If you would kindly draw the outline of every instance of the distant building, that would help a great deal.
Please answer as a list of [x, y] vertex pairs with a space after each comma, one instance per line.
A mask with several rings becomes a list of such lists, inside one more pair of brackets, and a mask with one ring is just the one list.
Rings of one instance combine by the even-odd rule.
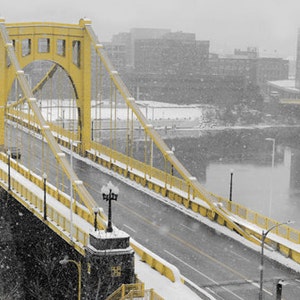
[[126, 70], [127, 62], [127, 56], [126, 45], [122, 43], [103, 43], [105, 49], [109, 55], [110, 58], [116, 70], [117, 70], [121, 73], [122, 73]]
[[300, 29], [298, 29], [296, 57], [295, 72], [295, 79], [279, 80], [270, 80], [268, 83], [268, 100], [272, 102], [286, 102], [291, 104], [295, 104], [299, 105], [300, 103], [299, 101], [293, 101], [299, 99], [300, 99]]
[[111, 43], [105, 43], [105, 47], [112, 62], [117, 69], [122, 70], [126, 69], [131, 70], [133, 69], [147, 73], [164, 73], [175, 74], [179, 73], [206, 74], [208, 70], [209, 46], [209, 41], [197, 41], [194, 33], [173, 32], [169, 29], [141, 28], [132, 28], [129, 33], [121, 33], [114, 35]]
[[120, 33], [113, 36], [111, 43], [105, 43], [105, 47], [115, 67], [122, 75], [124, 80], [134, 96], [138, 99], [152, 100], [177, 103], [226, 103], [227, 101], [236, 103], [247, 98], [256, 99], [260, 98], [258, 86], [264, 86], [268, 80], [286, 79], [288, 75], [288, 63], [281, 59], [271, 58], [260, 58], [256, 48], [249, 48], [245, 51], [236, 49], [234, 55], [224, 57], [209, 53], [210, 41], [196, 40], [195, 33], [173, 32], [169, 29], [141, 28], [133, 28], [127, 33]]
[[167, 37], [155, 40], [147, 39], [140, 39], [135, 41], [134, 47], [135, 51], [134, 62], [134, 69], [139, 72], [162, 74], [192, 74], [207, 74], [208, 70], [209, 42], [186, 39], [170, 39], [171, 35]]
[[247, 51], [242, 51], [238, 49], [235, 50], [233, 55], [220, 56], [216, 55], [211, 57], [210, 62], [211, 73], [215, 75], [232, 75], [236, 74], [239, 75], [244, 76], [247, 84], [256, 85], [262, 89], [266, 89], [267, 81], [284, 80], [288, 79], [289, 73], [289, 61], [281, 58], [265, 57], [260, 57], [258, 52], [256, 48], [248, 48]]

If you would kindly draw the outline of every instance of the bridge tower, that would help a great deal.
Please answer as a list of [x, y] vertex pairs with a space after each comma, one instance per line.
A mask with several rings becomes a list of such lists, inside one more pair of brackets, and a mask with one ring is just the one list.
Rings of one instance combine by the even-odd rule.
[[[40, 23], [39, 22], [29, 23], [5, 24], [17, 58], [16, 62], [12, 63], [7, 53], [10, 44], [3, 44], [5, 39], [0, 39], [0, 80], [1, 84], [0, 95], [0, 146], [4, 146], [4, 122], [6, 102], [13, 85], [14, 80], [20, 76], [17, 71], [23, 69], [32, 62], [42, 60], [51, 61], [58, 65], [67, 73], [73, 87], [77, 103], [78, 123], [78, 135], [80, 142], [80, 149], [83, 154], [85, 149], [90, 149], [91, 133], [91, 42], [89, 34], [85, 28], [92, 22], [85, 19], [81, 19], [78, 24]], [[4, 20], [0, 18], [0, 23], [4, 24]], [[18, 65], [18, 70], [14, 66]]]

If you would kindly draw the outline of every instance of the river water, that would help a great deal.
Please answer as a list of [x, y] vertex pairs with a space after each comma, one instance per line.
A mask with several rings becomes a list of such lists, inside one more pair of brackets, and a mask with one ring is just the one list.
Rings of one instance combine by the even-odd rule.
[[[230, 188], [230, 174], [233, 170], [232, 183], [232, 200], [245, 206], [255, 211], [279, 221], [295, 220], [294, 228], [300, 229], [300, 223], [299, 219], [300, 211], [300, 128], [281, 128], [249, 129], [233, 129], [201, 131], [198, 137], [180, 137], [165, 140], [169, 146], [175, 148], [175, 154], [193, 176], [197, 177], [206, 189], [218, 195], [229, 198]], [[272, 167], [273, 147], [273, 142], [270, 138], [275, 140], [274, 167]]]

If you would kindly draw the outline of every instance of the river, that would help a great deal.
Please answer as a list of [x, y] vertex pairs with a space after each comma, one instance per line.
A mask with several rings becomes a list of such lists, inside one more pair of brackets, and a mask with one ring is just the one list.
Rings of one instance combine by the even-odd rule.
[[[297, 222], [300, 215], [300, 128], [238, 129], [230, 128], [223, 130], [202, 130], [198, 137], [186, 137], [166, 139], [166, 143], [175, 150], [175, 155], [198, 180], [208, 190], [218, 195], [229, 198], [231, 170], [233, 171], [232, 182], [232, 200], [245, 206], [255, 211], [279, 221], [295, 220], [294, 228], [300, 229], [300, 222]], [[274, 161], [274, 167], [272, 167], [273, 143], [272, 138], [275, 142]]]

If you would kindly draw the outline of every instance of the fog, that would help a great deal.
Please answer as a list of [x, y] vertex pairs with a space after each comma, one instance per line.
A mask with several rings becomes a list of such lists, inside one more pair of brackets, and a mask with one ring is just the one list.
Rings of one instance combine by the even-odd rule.
[[248, 46], [260, 48], [262, 52], [271, 53], [284, 57], [295, 56], [296, 48], [296, 37], [297, 29], [300, 25], [298, 14], [300, 7], [300, 2], [296, 0], [253, 0], [249, 1], [233, 0], [166, 0], [162, 1], [154, 0], [115, 0], [105, 1], [91, 0], [84, 2], [76, 0], [60, 1], [56, 0], [50, 1], [41, 0], [37, 1], [28, 1], [12, 0], [1, 3], [0, 13], [7, 22], [42, 21], [50, 21], [66, 23], [77, 23], [81, 17], [90, 18], [97, 34], [102, 41], [110, 41], [112, 35], [121, 32], [128, 31], [134, 27], [167, 28], [173, 31], [181, 31], [195, 33], [198, 40], [209, 40], [211, 44], [211, 51], [231, 53], [234, 48], [244, 48]]

